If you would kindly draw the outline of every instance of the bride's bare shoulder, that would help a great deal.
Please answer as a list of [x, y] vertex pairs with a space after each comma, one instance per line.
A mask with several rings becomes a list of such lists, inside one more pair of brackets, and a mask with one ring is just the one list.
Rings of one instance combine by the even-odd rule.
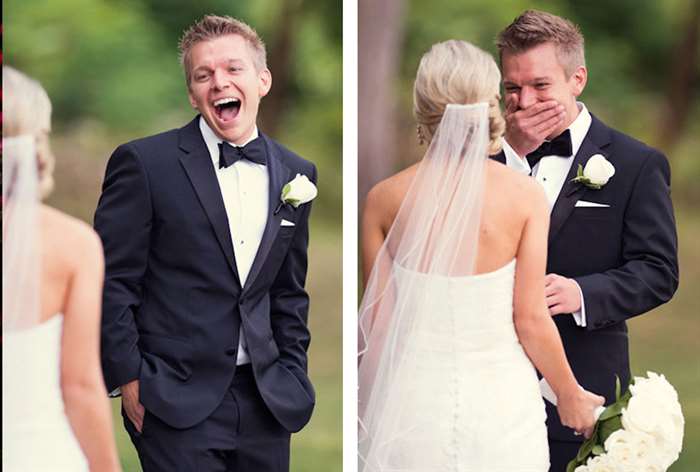
[[88, 259], [101, 260], [103, 256], [100, 238], [90, 225], [85, 222], [49, 206], [42, 204], [40, 208], [40, 218], [43, 236], [42, 240], [51, 254], [55, 254], [63, 259], [79, 261], [83, 261]]
[[388, 221], [393, 220], [416, 174], [418, 164], [415, 164], [379, 182], [368, 192], [365, 204], [365, 212], [369, 212], [384, 224]]
[[488, 169], [489, 177], [492, 182], [491, 189], [497, 189], [497, 193], [503, 198], [508, 200], [509, 204], [515, 207], [520, 207], [525, 210], [531, 207], [530, 203], [534, 200], [538, 201], [545, 198], [544, 190], [541, 185], [532, 178], [528, 176], [513, 170], [501, 163], [489, 159]]

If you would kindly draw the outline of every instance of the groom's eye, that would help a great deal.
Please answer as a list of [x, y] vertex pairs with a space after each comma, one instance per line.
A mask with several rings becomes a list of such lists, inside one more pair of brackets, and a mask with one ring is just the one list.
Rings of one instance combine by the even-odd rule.
[[547, 83], [537, 83], [536, 85], [535, 83], [535, 88], [539, 90], [542, 90], [548, 87], [550, 85]]

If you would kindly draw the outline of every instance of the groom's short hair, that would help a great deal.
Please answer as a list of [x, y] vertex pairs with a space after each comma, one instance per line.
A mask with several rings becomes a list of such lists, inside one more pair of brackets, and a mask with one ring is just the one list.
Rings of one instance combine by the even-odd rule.
[[184, 33], [179, 43], [180, 61], [184, 69], [188, 87], [191, 82], [191, 60], [190, 56], [191, 50], [198, 42], [211, 40], [228, 35], [237, 35], [242, 37], [251, 49], [255, 66], [258, 72], [267, 68], [265, 44], [253, 28], [240, 20], [228, 16], [207, 15], [189, 27]]
[[502, 64], [503, 53], [518, 54], [544, 43], [552, 43], [556, 48], [558, 60], [569, 78], [579, 66], [585, 66], [584, 39], [578, 26], [566, 19], [546, 12], [534, 10], [526, 10], [498, 35], [496, 43], [499, 51], [499, 56]]

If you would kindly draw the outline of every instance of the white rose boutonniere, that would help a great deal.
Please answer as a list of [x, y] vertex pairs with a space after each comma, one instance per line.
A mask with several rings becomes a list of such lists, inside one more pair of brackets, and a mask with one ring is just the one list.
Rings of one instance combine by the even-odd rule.
[[280, 198], [281, 201], [274, 213], [277, 214], [284, 205], [291, 205], [296, 209], [301, 205], [314, 199], [318, 193], [317, 187], [309, 180], [307, 176], [300, 174], [296, 174], [296, 177], [291, 181], [284, 185]]
[[580, 183], [592, 189], [601, 189], [615, 173], [615, 168], [602, 154], [594, 154], [586, 163], [585, 167], [579, 164], [577, 175], [572, 181]]

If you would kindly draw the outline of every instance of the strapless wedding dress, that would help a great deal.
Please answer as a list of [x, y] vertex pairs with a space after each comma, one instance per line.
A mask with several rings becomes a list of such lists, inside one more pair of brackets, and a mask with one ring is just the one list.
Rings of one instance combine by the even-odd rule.
[[60, 353], [63, 315], [57, 314], [43, 323], [26, 330], [3, 333], [2, 346], [3, 387], [2, 408], [2, 469], [8, 471], [28, 472], [67, 471], [88, 471], [87, 463], [65, 415], [60, 385]]
[[405, 341], [407, 351], [402, 365], [388, 387], [386, 399], [370, 399], [377, 414], [371, 427], [372, 445], [366, 453], [364, 471], [477, 472], [546, 472], [549, 467], [545, 409], [535, 370], [518, 340], [513, 321], [513, 292], [516, 261], [493, 272], [473, 276], [455, 277], [436, 276], [407, 270], [394, 264], [398, 296], [403, 306], [415, 311], [415, 325]]

